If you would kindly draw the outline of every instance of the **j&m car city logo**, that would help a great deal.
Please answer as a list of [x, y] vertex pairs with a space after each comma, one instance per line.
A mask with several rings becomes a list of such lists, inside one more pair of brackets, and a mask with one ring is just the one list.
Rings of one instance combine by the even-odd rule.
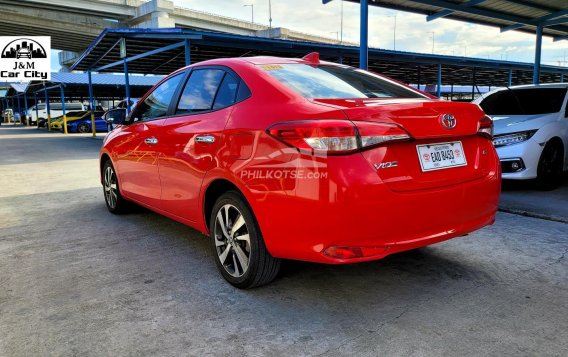
[[0, 79], [5, 80], [20, 81], [43, 80], [50, 80], [51, 58], [51, 38], [47, 36], [24, 37], [0, 36], [0, 49], [3, 49], [0, 53]]

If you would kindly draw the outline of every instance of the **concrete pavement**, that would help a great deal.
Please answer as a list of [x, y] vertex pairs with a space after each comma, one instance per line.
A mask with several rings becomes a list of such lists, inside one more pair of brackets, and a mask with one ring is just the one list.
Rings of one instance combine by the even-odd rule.
[[550, 191], [539, 191], [534, 189], [534, 184], [529, 181], [516, 181], [504, 182], [500, 203], [500, 207], [502, 211], [562, 222], [568, 223], [568, 175], [566, 175], [562, 185], [557, 189]]
[[0, 128], [0, 356], [80, 356], [281, 355], [337, 356], [342, 355], [466, 356], [493, 355], [511, 356], [526, 355], [553, 356], [568, 355], [568, 224], [503, 213], [499, 213], [496, 224], [464, 237], [375, 262], [344, 266], [329, 266], [289, 261], [280, 277], [269, 286], [247, 291], [234, 290], [217, 272], [206, 237], [185, 226], [145, 210], [125, 216], [113, 216], [106, 211], [97, 171], [97, 154], [101, 140], [41, 132], [34, 129]]

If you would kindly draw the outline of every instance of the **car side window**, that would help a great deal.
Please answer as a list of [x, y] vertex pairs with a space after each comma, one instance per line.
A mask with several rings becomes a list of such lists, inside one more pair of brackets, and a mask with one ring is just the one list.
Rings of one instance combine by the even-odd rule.
[[251, 91], [250, 90], [242, 80], [241, 79], [238, 89], [238, 94], [237, 92], [236, 102], [239, 102], [246, 99], [251, 95]]
[[133, 115], [134, 121], [141, 121], [154, 119], [166, 116], [168, 112], [169, 105], [183, 76], [183, 72], [171, 77], [162, 83], [142, 102], [137, 105], [135, 112]]
[[191, 113], [206, 111], [208, 111], [212, 109], [215, 96], [223, 78], [225, 71], [217, 69], [199, 69], [192, 72], [186, 84], [181, 96], [176, 110], [176, 114]]
[[213, 107], [214, 110], [224, 108], [230, 106], [235, 103], [236, 97], [239, 81], [231, 74], [227, 73], [223, 79], [220, 86], [217, 94], [215, 100]]

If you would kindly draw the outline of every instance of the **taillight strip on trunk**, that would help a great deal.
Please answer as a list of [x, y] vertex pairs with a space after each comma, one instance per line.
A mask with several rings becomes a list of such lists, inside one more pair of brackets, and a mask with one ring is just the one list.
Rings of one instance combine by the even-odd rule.
[[289, 145], [310, 153], [321, 154], [346, 154], [395, 141], [407, 141], [412, 139], [408, 132], [396, 124], [340, 120], [306, 120], [281, 123], [276, 124], [267, 129], [268, 134]]

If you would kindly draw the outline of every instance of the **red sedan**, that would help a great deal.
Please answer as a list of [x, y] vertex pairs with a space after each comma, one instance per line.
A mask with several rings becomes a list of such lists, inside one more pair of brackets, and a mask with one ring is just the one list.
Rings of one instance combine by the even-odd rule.
[[282, 258], [334, 264], [377, 260], [390, 254], [428, 245], [467, 234], [494, 222], [500, 188], [500, 164], [492, 143], [492, 122], [477, 105], [437, 100], [391, 79], [352, 67], [320, 61], [316, 53], [301, 59], [264, 57], [220, 59], [203, 62], [178, 70], [163, 80], [141, 99], [129, 118], [108, 135], [100, 154], [100, 169], [107, 207], [113, 213], [123, 213], [134, 202], [208, 234], [215, 252], [216, 262], [224, 278], [237, 287], [246, 288], [265, 284], [276, 278]]

